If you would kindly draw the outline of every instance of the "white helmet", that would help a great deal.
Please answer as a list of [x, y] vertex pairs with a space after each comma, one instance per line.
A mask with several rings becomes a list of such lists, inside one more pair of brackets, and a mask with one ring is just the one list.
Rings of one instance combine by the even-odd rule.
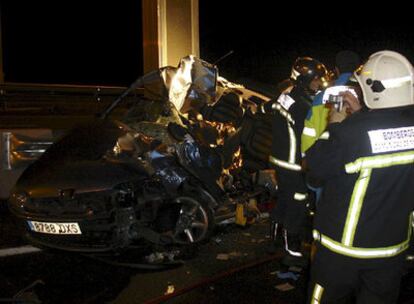
[[368, 108], [374, 109], [389, 108], [405, 106], [414, 104], [413, 86], [414, 82], [414, 69], [410, 62], [402, 55], [396, 52], [385, 50], [372, 54], [364, 65], [355, 75], [361, 87], [363, 93], [364, 101]]

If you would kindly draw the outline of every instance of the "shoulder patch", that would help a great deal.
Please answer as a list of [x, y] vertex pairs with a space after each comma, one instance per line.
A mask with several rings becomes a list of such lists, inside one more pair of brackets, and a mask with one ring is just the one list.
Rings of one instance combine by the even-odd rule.
[[285, 110], [289, 110], [289, 109], [295, 102], [295, 100], [288, 95], [286, 94], [281, 94], [278, 99], [277, 102], [281, 104], [281, 105]]

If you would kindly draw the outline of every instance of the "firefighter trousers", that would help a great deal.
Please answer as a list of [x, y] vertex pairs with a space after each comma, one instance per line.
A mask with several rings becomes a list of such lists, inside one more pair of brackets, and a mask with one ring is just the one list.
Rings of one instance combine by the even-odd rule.
[[271, 213], [271, 220], [278, 223], [282, 224], [286, 230], [293, 234], [299, 234], [303, 232], [303, 229], [306, 223], [307, 211], [307, 189], [302, 172], [292, 171], [275, 167], [277, 176], [278, 190], [276, 204]]
[[311, 266], [311, 275], [308, 290], [308, 303], [350, 303], [367, 304], [396, 303], [398, 298], [401, 278], [403, 274], [405, 254], [401, 254], [395, 257], [379, 259], [359, 259], [349, 257], [335, 253], [317, 243], [317, 251]]

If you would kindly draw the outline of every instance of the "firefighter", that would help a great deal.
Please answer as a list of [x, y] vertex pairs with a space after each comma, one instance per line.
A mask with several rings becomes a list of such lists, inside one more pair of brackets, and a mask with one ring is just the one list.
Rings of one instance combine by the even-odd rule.
[[[302, 156], [305, 156], [306, 152], [324, 132], [328, 124], [329, 107], [323, 102], [331, 93], [335, 95], [344, 90], [348, 87], [353, 89], [356, 94], [359, 87], [355, 78], [352, 73], [360, 66], [360, 58], [358, 54], [349, 50], [342, 50], [337, 53], [335, 57], [335, 69], [336, 79], [332, 86], [329, 87], [317, 94], [312, 102], [312, 106], [307, 115], [304, 124], [303, 132], [301, 136], [301, 148]], [[320, 198], [322, 189], [319, 187], [311, 187], [308, 183], [308, 187], [315, 193], [315, 200], [311, 202], [311, 206], [310, 207], [312, 214]]]
[[312, 108], [307, 114], [301, 139], [302, 144], [301, 149], [303, 154], [305, 154], [306, 150], [310, 148], [318, 138], [325, 130], [327, 126], [329, 109], [323, 102], [324, 93], [328, 95], [329, 91], [334, 91], [336, 87], [339, 89], [344, 88], [344, 86], [356, 86], [356, 80], [351, 74], [359, 67], [360, 63], [359, 55], [352, 51], [348, 50], [342, 50], [335, 55], [335, 71], [337, 78], [334, 83], [333, 86], [319, 93], [312, 102]]
[[[325, 134], [306, 153], [309, 174], [316, 179], [323, 181], [323, 192], [315, 217], [313, 234], [316, 244], [316, 253], [311, 265], [311, 277], [309, 285], [309, 303], [332, 303], [352, 297], [358, 303], [395, 303], [398, 297], [399, 287], [404, 266], [405, 252], [409, 245], [411, 234], [410, 226], [411, 222], [410, 215], [414, 207], [414, 165], [414, 69], [408, 60], [400, 54], [392, 51], [381, 51], [371, 55], [361, 70], [354, 74], [363, 92], [363, 101], [369, 110], [356, 112], [339, 123], [333, 123], [329, 125]], [[356, 98], [351, 94], [346, 94], [345, 98], [350, 102]]]
[[304, 266], [304, 261], [301, 249], [302, 236], [307, 214], [307, 190], [301, 165], [301, 145], [300, 141], [305, 118], [312, 102], [312, 96], [321, 89], [327, 71], [324, 65], [315, 59], [308, 57], [299, 57], [295, 62], [292, 68], [291, 78], [294, 84], [290, 91], [280, 95], [277, 101], [267, 103], [264, 107], [265, 113], [272, 112], [272, 147], [269, 159], [271, 166], [275, 169], [278, 183], [278, 193], [276, 206], [271, 213], [271, 234], [272, 245], [269, 251], [275, 251], [278, 230], [282, 231], [282, 237], [286, 254], [282, 262], [288, 266], [295, 265]]

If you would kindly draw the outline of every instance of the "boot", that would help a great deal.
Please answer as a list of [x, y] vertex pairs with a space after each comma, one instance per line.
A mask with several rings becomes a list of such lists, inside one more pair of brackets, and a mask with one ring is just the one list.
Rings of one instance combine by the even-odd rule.
[[278, 248], [277, 243], [277, 238], [279, 225], [280, 224], [275, 221], [271, 221], [270, 226], [270, 240], [269, 244], [266, 249], [266, 252], [269, 254], [274, 254], [276, 253]]
[[307, 259], [304, 255], [302, 249], [302, 244], [301, 239], [299, 234], [290, 233], [284, 228], [283, 233], [284, 248], [286, 255], [282, 259], [281, 263], [286, 266], [293, 266], [302, 268], [306, 267], [308, 263]]

